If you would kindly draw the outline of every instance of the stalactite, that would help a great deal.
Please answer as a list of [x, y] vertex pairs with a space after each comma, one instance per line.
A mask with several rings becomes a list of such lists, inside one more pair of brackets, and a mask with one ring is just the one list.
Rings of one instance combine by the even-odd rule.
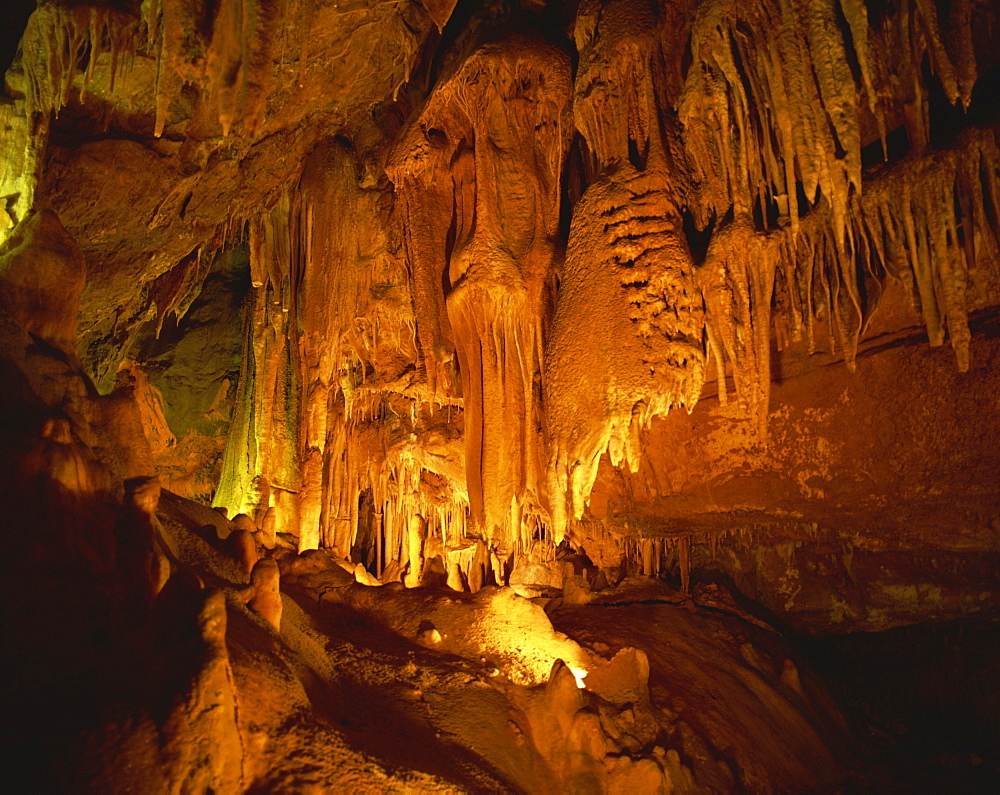
[[[252, 134], [261, 120], [271, 77], [275, 34], [287, 8], [269, 0], [226, 0], [211, 6], [196, 0], [161, 0], [142, 5], [141, 17], [109, 5], [42, 3], [30, 18], [24, 39], [24, 65], [28, 80], [29, 109], [46, 115], [66, 105], [78, 73], [83, 68], [79, 88], [82, 100], [96, 73], [106, 69], [111, 93], [141, 47], [157, 64], [154, 136], [163, 135], [172, 101], [183, 84], [202, 85], [211, 97], [224, 135], [228, 135], [237, 118], [242, 119], [244, 130]], [[311, 0], [302, 0], [301, 6], [311, 6]], [[110, 63], [101, 66], [105, 53]]]
[[[747, 414], [755, 419], [761, 432], [766, 426], [770, 380], [770, 343], [772, 290], [775, 270], [782, 252], [778, 240], [755, 233], [749, 220], [743, 216], [714, 235], [705, 262], [697, 273], [707, 312], [707, 324], [712, 330], [712, 339], [717, 340], [720, 350], [732, 366], [737, 396]], [[717, 361], [717, 372], [725, 373], [724, 360], [720, 357]], [[720, 380], [720, 395], [726, 387]]]
[[[879, 30], [869, 31], [864, 3], [842, 2], [862, 85], [856, 87], [848, 69], [849, 54], [832, 2], [804, 3], [762, 0], [748, 5], [719, 2], [700, 4], [692, 35], [693, 61], [678, 108], [699, 191], [692, 210], [701, 225], [732, 211], [734, 219], [715, 230], [706, 260], [698, 275], [708, 315], [707, 340], [715, 356], [720, 402], [726, 402], [725, 359], [732, 368], [739, 400], [763, 430], [766, 422], [772, 311], [779, 347], [805, 336], [809, 352], [816, 350], [815, 325], [825, 324], [831, 345], [853, 367], [859, 337], [877, 308], [883, 282], [890, 276], [911, 284], [932, 345], [942, 344], [946, 329], [962, 371], [968, 368], [967, 292], [978, 240], [991, 248], [995, 242], [995, 220], [985, 218], [983, 191], [996, 190], [994, 135], [971, 132], [949, 150], [922, 155], [929, 140], [926, 99], [919, 65], [926, 53], [950, 101], [967, 107], [976, 70], [967, 26], [956, 25], [952, 53], [946, 49], [934, 4], [904, 0], [897, 13], [885, 14]], [[860, 124], [856, 104], [863, 91], [884, 149], [888, 69], [912, 83], [918, 113], [908, 115], [912, 152], [906, 161], [862, 180]], [[801, 188], [812, 207], [802, 218], [797, 196]], [[959, 21], [969, 18], [969, 4], [961, 3], [952, 11]], [[777, 211], [779, 227], [767, 232], [768, 215]]]
[[[590, 186], [574, 209], [565, 269], [558, 251], [560, 183], [569, 136], [569, 56], [534, 37], [495, 32], [474, 47], [466, 40], [401, 135], [387, 170], [397, 189], [392, 211], [378, 169], [349, 144], [326, 142], [313, 155], [298, 186], [255, 219], [230, 218], [217, 237], [233, 238], [247, 222], [253, 285], [247, 308], [243, 373], [218, 501], [258, 517], [273, 510], [275, 532], [296, 532], [303, 548], [325, 544], [348, 556], [370, 543], [377, 575], [420, 558], [408, 535], [416, 522], [470, 587], [484, 536], [501, 554], [559, 540], [584, 511], [604, 452], [614, 465], [638, 466], [649, 421], [697, 401], [711, 355], [723, 403], [729, 400], [726, 372], [733, 376], [737, 401], [762, 431], [767, 418], [772, 326], [781, 348], [804, 337], [811, 353], [823, 328], [850, 367], [887, 277], [910, 285], [933, 345], [949, 338], [962, 369], [969, 367], [968, 297], [977, 266], [996, 252], [997, 146], [992, 133], [970, 132], [950, 150], [930, 151], [924, 59], [951, 103], [968, 106], [976, 72], [970, 37], [951, 31], [931, 1], [900, 0], [872, 31], [861, 0], [701, 2], [693, 22], [691, 64], [675, 104], [691, 163], [672, 163], [672, 118], [666, 100], [665, 6], [624, 0], [612, 4], [584, 2], [576, 33], [580, 62], [573, 104]], [[261, 118], [274, 38], [309, 27], [310, 1], [223, 0], [209, 13], [195, 0], [145, 3], [142, 18], [102, 6], [42, 4], [29, 26], [23, 66], [25, 100], [0, 103], [0, 121], [26, 142], [77, 92], [120, 79], [137, 54], [159, 59], [156, 134], [163, 133], [176, 90], [193, 83], [214, 102], [225, 134], [239, 121], [250, 131]], [[170, 312], [180, 318], [197, 294], [214, 243], [206, 243], [149, 286], [159, 325]], [[913, 151], [905, 161], [861, 174], [861, 145], [905, 113]], [[38, 156], [26, 151], [4, 161], [0, 197], [14, 221], [27, 210]], [[704, 263], [696, 268], [683, 230], [685, 211], [713, 233]], [[164, 224], [191, 193], [182, 181], [164, 199], [149, 226]], [[894, 108], [885, 88], [891, 71], [913, 91]], [[951, 19], [970, 19], [971, 5], [953, 3]], [[389, 241], [391, 225], [402, 218], [401, 240]], [[301, 24], [278, 24], [291, 13]]]
[[[835, 247], [844, 246], [850, 197], [861, 192], [861, 130], [857, 106], [862, 90], [884, 146], [887, 84], [895, 72], [912, 85], [918, 110], [909, 127], [911, 142], [919, 150], [928, 142], [927, 107], [920, 64], [926, 53], [951, 102], [968, 107], [976, 72], [968, 24], [951, 55], [944, 46], [934, 3], [902, 0], [898, 13], [886, 14], [880, 30], [870, 32], [864, 3], [852, 0], [840, 3], [851, 37], [851, 52], [837, 18], [838, 4], [832, 0], [805, 3], [794, 0], [756, 0], [750, 4], [719, 0], [700, 4], [692, 32], [692, 62], [678, 109], [700, 194], [692, 210], [702, 227], [732, 210], [737, 214], [755, 211], [763, 225], [772, 211], [795, 229], [799, 223], [798, 183], [811, 204], [822, 194], [831, 207]], [[856, 86], [848, 63], [856, 59], [862, 86]], [[961, 19], [969, 17], [969, 4], [962, 2], [953, 11]]]
[[282, 14], [288, 11], [282, 5], [266, 0], [223, 0], [210, 10], [197, 0], [161, 0], [145, 7], [149, 43], [156, 55], [157, 69], [155, 137], [161, 136], [167, 123], [170, 104], [181, 85], [188, 83], [202, 85], [211, 97], [224, 135], [228, 135], [236, 119], [241, 117], [245, 132], [253, 133], [261, 120], [272, 71], [276, 31], [281, 28]]
[[[81, 100], [98, 71], [108, 70], [108, 80], [112, 91], [130, 62], [134, 60], [140, 36], [141, 19], [110, 5], [65, 5], [51, 1], [41, 3], [29, 19], [22, 42], [22, 65], [26, 78], [28, 115], [57, 113], [67, 103], [78, 72], [85, 64], [80, 85]], [[105, 55], [109, 63], [100, 67]]]
[[[404, 566], [409, 552], [404, 540], [412, 522], [447, 508], [448, 521], [460, 529], [466, 509], [462, 467], [435, 404], [413, 377], [413, 323], [406, 310], [405, 280], [400, 263], [390, 252], [376, 206], [385, 193], [359, 187], [354, 155], [339, 143], [324, 144], [311, 158], [298, 188], [250, 224], [249, 241], [252, 291], [249, 303], [239, 401], [217, 500], [237, 511], [255, 507], [261, 515], [271, 510], [276, 531], [296, 534], [301, 549], [326, 546], [349, 558], [361, 542], [362, 520], [378, 574]], [[361, 495], [372, 504], [369, 519], [359, 515]], [[425, 481], [430, 476], [452, 485], [436, 488]], [[422, 446], [414, 443], [415, 433], [428, 434]]]
[[25, 217], [34, 205], [34, 194], [47, 142], [51, 116], [68, 103], [71, 90], [78, 75], [81, 100], [97, 74], [106, 72], [112, 92], [134, 60], [140, 20], [127, 12], [110, 6], [66, 5], [44, 1], [29, 17], [22, 40], [20, 61], [15, 63], [6, 75], [4, 91], [0, 91], [0, 131], [4, 138], [4, 153], [0, 163], [0, 240], [6, 230]]
[[856, 210], [861, 243], [872, 241], [867, 256], [886, 271], [914, 285], [913, 298], [922, 315], [931, 345], [941, 345], [946, 331], [961, 371], [969, 368], [968, 292], [978, 269], [996, 261], [1000, 250], [1000, 219], [996, 215], [1000, 153], [995, 130], [969, 130], [952, 147], [903, 163], [868, 184]]
[[[569, 96], [568, 63], [565, 54], [536, 42], [509, 40], [500, 47], [483, 49], [466, 63], [455, 84], [455, 101], [471, 125], [475, 182], [470, 217], [464, 218], [450, 263], [452, 290], [445, 301], [457, 345], [464, 397], [467, 478], [472, 516], [500, 546], [509, 546], [511, 534], [523, 533], [523, 515], [538, 512], [542, 503], [535, 383], [541, 376], [542, 325], [546, 319], [545, 288], [554, 253], [552, 243], [557, 226], [559, 173], [568, 140], [563, 113]], [[483, 71], [497, 69], [494, 80], [483, 80]], [[498, 537], [512, 515], [517, 523]]]
[[[837, 351], [852, 368], [862, 331], [878, 309], [878, 296], [886, 279], [894, 278], [910, 286], [915, 308], [922, 315], [931, 345], [941, 345], [947, 333], [961, 371], [969, 369], [968, 294], [978, 268], [995, 259], [1000, 223], [987, 214], [998, 192], [996, 176], [1000, 155], [993, 130], [969, 130], [950, 148], [910, 158], [866, 180], [864, 193], [852, 198], [847, 208], [844, 246], [835, 246], [836, 227], [831, 208], [824, 202], [803, 218], [799, 228], [760, 233], [746, 216], [722, 227], [715, 234], [698, 276], [707, 311], [709, 344], [721, 350], [716, 357], [721, 402], [725, 393], [723, 357], [732, 369], [737, 393], [746, 411], [765, 429], [770, 378], [770, 328], [774, 327], [778, 342], [805, 339], [810, 353], [816, 349], [815, 327], [824, 324], [830, 337], [830, 352]], [[858, 279], [865, 278], [864, 300]]]

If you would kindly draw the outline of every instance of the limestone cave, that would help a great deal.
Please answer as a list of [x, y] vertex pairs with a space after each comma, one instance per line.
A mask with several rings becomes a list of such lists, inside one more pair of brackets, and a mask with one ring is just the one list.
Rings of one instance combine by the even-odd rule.
[[1000, 792], [1000, 4], [995, 0], [3, 0], [0, 48], [0, 493], [4, 739], [10, 792], [177, 793], [841, 793]]

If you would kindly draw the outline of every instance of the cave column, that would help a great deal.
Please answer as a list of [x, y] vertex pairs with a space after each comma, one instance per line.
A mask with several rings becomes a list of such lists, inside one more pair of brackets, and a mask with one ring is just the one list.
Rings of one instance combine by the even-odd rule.
[[423, 548], [426, 535], [426, 523], [420, 515], [411, 515], [408, 522], [406, 543], [409, 563], [409, 569], [404, 579], [404, 583], [407, 588], [417, 587], [420, 583], [423, 566]]
[[461, 374], [468, 495], [472, 520], [493, 542], [507, 547], [522, 531], [509, 525], [513, 505], [534, 516], [545, 510], [540, 474], [541, 445], [538, 385], [542, 378], [541, 339], [549, 311], [547, 289], [554, 262], [559, 213], [560, 173], [568, 142], [569, 59], [563, 51], [536, 38], [515, 35], [482, 46], [465, 61], [453, 77], [435, 90], [424, 112], [422, 128], [442, 130], [453, 149], [448, 176], [454, 186], [454, 243], [447, 261], [446, 329], [450, 326]]

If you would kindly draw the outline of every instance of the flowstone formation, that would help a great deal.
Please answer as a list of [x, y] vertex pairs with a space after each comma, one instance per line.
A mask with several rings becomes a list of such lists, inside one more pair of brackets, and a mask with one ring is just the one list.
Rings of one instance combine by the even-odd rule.
[[[991, 650], [1000, 608], [1000, 413], [997, 405], [1000, 302], [1000, 11], [987, 0], [521, 0], [517, 2], [434, 0], [40, 0], [27, 19], [0, 94], [0, 495], [8, 554], [0, 579], [15, 672], [8, 689], [15, 756], [56, 753], [47, 769], [23, 771], [27, 790], [736, 791], [889, 790], [933, 783], [990, 787], [1000, 777]], [[898, 687], [857, 707], [866, 665], [881, 654], [911, 666], [906, 679], [941, 685], [933, 721]]]
[[[430, 206], [441, 211], [435, 218], [412, 214], [404, 221], [412, 230], [409, 251], [415, 271], [428, 288], [415, 294], [416, 321], [430, 325], [421, 342], [427, 370], [434, 381], [441, 352], [453, 346], [463, 398], [466, 478], [471, 519], [497, 546], [510, 550], [512, 541], [527, 542], [544, 515], [545, 497], [542, 473], [544, 446], [539, 384], [544, 380], [542, 348], [551, 308], [559, 216], [560, 174], [570, 135], [570, 62], [567, 52], [537, 37], [514, 31], [499, 37], [491, 29], [491, 37], [439, 83], [409, 127], [394, 158], [393, 174], [407, 209], [422, 203], [421, 186], [451, 182], [453, 189]], [[449, 285], [442, 301], [440, 284]]]
[[642, 452], [639, 433], [650, 421], [675, 407], [696, 404], [704, 376], [704, 305], [697, 288], [694, 264], [684, 235], [675, 169], [666, 147], [656, 80], [663, 21], [644, 3], [617, 2], [603, 9], [592, 3], [583, 5], [577, 40], [581, 61], [576, 80], [574, 112], [593, 160], [594, 179], [574, 208], [554, 327], [547, 344], [546, 406], [552, 440], [548, 475], [555, 540], [563, 539], [569, 519], [580, 519], [592, 487], [601, 455], [606, 451], [615, 467], [625, 460], [634, 471]]

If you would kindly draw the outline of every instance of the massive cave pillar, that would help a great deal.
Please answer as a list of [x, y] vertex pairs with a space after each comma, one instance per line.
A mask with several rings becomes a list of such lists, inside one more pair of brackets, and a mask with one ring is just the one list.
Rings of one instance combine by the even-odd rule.
[[581, 60], [575, 87], [575, 115], [593, 162], [595, 178], [574, 209], [557, 311], [546, 349], [545, 401], [551, 439], [548, 484], [556, 540], [564, 535], [570, 517], [581, 517], [605, 450], [617, 466], [624, 458], [634, 471], [640, 455], [640, 429], [675, 406], [692, 407], [699, 397], [705, 364], [704, 311], [683, 226], [672, 163], [662, 126], [663, 94], [678, 82], [673, 57], [664, 52], [661, 42], [664, 30], [680, 22], [668, 9], [661, 13], [648, 2], [631, 2], [589, 3], [582, 5], [575, 30]]
[[387, 182], [378, 177], [379, 132], [359, 131], [356, 139], [330, 138], [321, 143], [306, 160], [300, 180], [273, 207], [248, 224], [253, 289], [245, 307], [243, 366], [217, 503], [255, 516], [259, 525], [269, 511], [276, 531], [296, 534], [300, 549], [331, 548], [345, 558], [361, 559], [380, 577], [388, 567], [395, 577], [408, 560], [407, 529], [415, 518], [442, 532], [444, 517], [461, 511], [463, 519], [447, 522], [460, 544], [466, 503], [463, 469], [450, 417], [462, 417], [454, 397], [437, 391], [416, 368], [417, 326], [410, 311], [411, 287], [393, 228], [393, 205]]
[[320, 145], [307, 160], [299, 184], [270, 212], [251, 225], [251, 254], [254, 286], [253, 315], [248, 321], [245, 363], [252, 363], [256, 371], [252, 390], [242, 395], [244, 411], [253, 414], [252, 436], [245, 441], [252, 458], [244, 464], [243, 478], [256, 478], [260, 511], [274, 506], [277, 531], [294, 531], [303, 550], [328, 545], [349, 554], [358, 501], [358, 478], [346, 471], [347, 424], [351, 421], [351, 396], [359, 376], [359, 345], [351, 341], [373, 263], [385, 241], [372, 201], [374, 197], [359, 186], [354, 157], [343, 145], [332, 140]]
[[[407, 207], [418, 206], [423, 196], [415, 193], [422, 185], [434, 185], [436, 244], [423, 232], [409, 232], [418, 318], [429, 317], [428, 333], [420, 338], [428, 371], [438, 367], [439, 349], [450, 333], [461, 375], [468, 495], [472, 520], [496, 545], [508, 548], [531, 529], [546, 509], [542, 473], [544, 431], [540, 409], [543, 333], [550, 314], [550, 287], [557, 250], [561, 169], [569, 140], [570, 60], [564, 51], [536, 37], [515, 32], [483, 43], [440, 82], [397, 149], [392, 175]], [[446, 283], [447, 293], [442, 302], [439, 290], [421, 288], [421, 284]], [[441, 183], [453, 185], [450, 197], [439, 195]], [[409, 226], [428, 221], [410, 211]]]

